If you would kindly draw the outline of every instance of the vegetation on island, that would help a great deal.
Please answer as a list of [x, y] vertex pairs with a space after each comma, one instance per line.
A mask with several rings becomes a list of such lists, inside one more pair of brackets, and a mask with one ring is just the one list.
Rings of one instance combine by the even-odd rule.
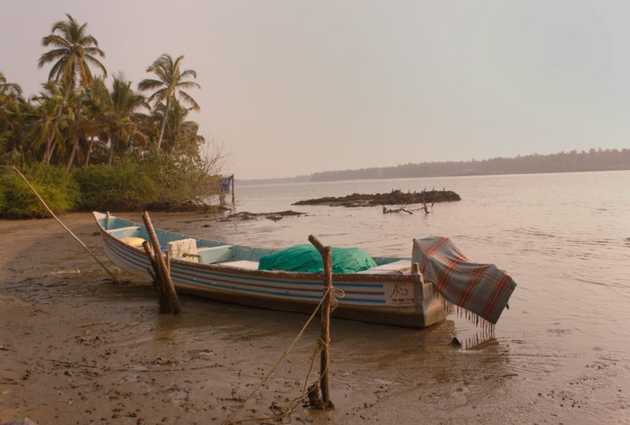
[[424, 190], [420, 192], [403, 192], [400, 190], [394, 190], [386, 193], [364, 194], [354, 193], [349, 195], [337, 197], [331, 196], [297, 201], [291, 205], [320, 205], [340, 207], [363, 207], [393, 205], [426, 204], [430, 204], [444, 202], [453, 202], [462, 200], [457, 193], [443, 189], [441, 190]]
[[201, 204], [203, 199], [219, 190], [217, 174], [221, 153], [210, 151], [197, 123], [190, 119], [189, 113], [201, 109], [190, 90], [200, 89], [195, 70], [184, 69], [183, 56], [162, 55], [146, 68], [148, 76], [136, 85], [119, 73], [110, 77], [104, 62], [105, 54], [95, 37], [88, 32], [88, 26], [67, 14], [65, 19], [54, 23], [49, 34], [43, 37], [42, 44], [45, 49], [37, 62], [39, 67], [49, 68], [48, 78], [36, 95], [26, 98], [20, 86], [0, 72], [0, 175], [0, 217], [19, 218], [46, 216], [45, 212], [23, 182], [10, 168], [15, 165], [26, 174], [56, 212], [76, 210], [135, 210], [148, 207], [159, 208], [174, 208]]

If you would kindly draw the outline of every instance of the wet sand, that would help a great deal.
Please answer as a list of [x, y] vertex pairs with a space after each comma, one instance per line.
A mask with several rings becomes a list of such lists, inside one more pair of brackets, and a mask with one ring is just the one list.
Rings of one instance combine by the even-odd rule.
[[[156, 298], [148, 282], [133, 281], [116, 286], [52, 220], [34, 221], [0, 221], [0, 369], [0, 422], [27, 416], [41, 424], [192, 424], [223, 423], [230, 414], [233, 419], [267, 416], [278, 406], [284, 406], [300, 392], [318, 334], [317, 326], [310, 329], [283, 366], [257, 396], [243, 405], [243, 401], [296, 335], [306, 318], [302, 315], [253, 309], [182, 296], [183, 314], [177, 317], [158, 315]], [[630, 423], [630, 361], [627, 353], [608, 353], [605, 347], [596, 352], [567, 355], [541, 350], [537, 352], [522, 349], [523, 340], [493, 338], [467, 350], [451, 346], [456, 327], [453, 319], [426, 330], [403, 329], [338, 320], [333, 323], [332, 369], [332, 396], [337, 409], [327, 413], [298, 408], [284, 423], [389, 424], [499, 424], [512, 423], [533, 424]], [[98, 255], [104, 255], [90, 215], [73, 213], [63, 218]], [[185, 231], [183, 223], [194, 223], [197, 218], [180, 214], [154, 214], [154, 221], [164, 227]], [[472, 328], [468, 335], [457, 335], [463, 339], [476, 337]]]

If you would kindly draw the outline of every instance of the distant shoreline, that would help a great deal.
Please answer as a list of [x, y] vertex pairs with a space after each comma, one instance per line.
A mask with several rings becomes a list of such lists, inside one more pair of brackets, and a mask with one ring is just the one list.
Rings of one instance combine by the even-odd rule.
[[473, 174], [447, 175], [418, 176], [402, 177], [383, 177], [363, 178], [328, 180], [312, 180], [293, 178], [263, 179], [248, 179], [236, 180], [241, 185], [255, 185], [278, 184], [305, 183], [324, 183], [381, 180], [407, 180], [423, 178], [441, 178], [464, 177], [502, 176], [536, 175], [555, 174], [587, 173], [602, 172], [617, 172], [630, 171], [630, 167], [626, 168], [618, 169], [583, 170], [575, 171], [555, 171], [533, 172], [495, 173]]

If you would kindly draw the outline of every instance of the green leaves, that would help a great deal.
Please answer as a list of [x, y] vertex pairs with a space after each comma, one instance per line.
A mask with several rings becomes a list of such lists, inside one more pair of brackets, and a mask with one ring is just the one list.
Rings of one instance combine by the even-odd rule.
[[164, 155], [179, 161], [185, 158], [195, 161], [201, 156], [199, 152], [204, 139], [199, 133], [199, 125], [188, 118], [189, 110], [199, 110], [200, 106], [195, 99], [193, 89], [199, 89], [196, 70], [184, 69], [184, 57], [165, 54], [158, 57], [146, 70], [152, 75], [138, 83], [138, 90], [146, 91], [147, 97], [133, 90], [132, 83], [118, 75], [106, 82], [107, 70], [103, 60], [105, 53], [99, 46], [98, 40], [89, 32], [87, 24], [80, 22], [68, 14], [64, 19], [54, 22], [48, 33], [40, 40], [44, 49], [37, 62], [38, 67], [48, 67], [48, 79], [39, 94], [27, 100], [22, 97], [20, 86], [9, 82], [0, 72], [0, 163], [32, 164], [38, 162], [48, 165], [85, 166], [91, 163], [110, 164], [127, 160], [135, 161], [154, 153], [157, 145]]
[[[22, 170], [55, 213], [63, 213], [76, 207], [79, 196], [76, 183], [70, 174], [60, 167], [45, 166], [37, 164]], [[0, 176], [0, 217], [7, 218], [36, 218], [49, 217], [47, 212], [24, 182], [11, 169], [6, 169]]]
[[48, 64], [53, 63], [49, 76], [49, 80], [68, 81], [75, 85], [77, 76], [80, 78], [81, 84], [85, 86], [91, 82], [92, 78], [91, 66], [96, 67], [105, 77], [107, 73], [106, 68], [98, 58], [105, 58], [105, 53], [98, 46], [96, 38], [86, 32], [87, 24], [81, 24], [68, 14], [66, 21], [59, 21], [52, 25], [51, 34], [42, 38], [42, 46], [47, 47], [51, 46], [55, 48], [41, 55], [37, 63], [40, 68]]
[[168, 54], [164, 54], [159, 57], [147, 68], [147, 72], [155, 74], [156, 78], [150, 78], [142, 80], [137, 87], [141, 90], [154, 92], [148, 97], [148, 102], [153, 104], [153, 111], [155, 116], [164, 103], [166, 111], [162, 113], [161, 124], [161, 128], [157, 144], [159, 151], [161, 148], [170, 114], [170, 111], [178, 106], [177, 101], [179, 100], [190, 107], [193, 110], [200, 110], [199, 105], [193, 97], [181, 89], [196, 88], [201, 88], [199, 84], [193, 81], [187, 79], [192, 78], [196, 79], [197, 75], [196, 71], [192, 70], [187, 70], [181, 71], [180, 66], [184, 56], [179, 56], [175, 60]]

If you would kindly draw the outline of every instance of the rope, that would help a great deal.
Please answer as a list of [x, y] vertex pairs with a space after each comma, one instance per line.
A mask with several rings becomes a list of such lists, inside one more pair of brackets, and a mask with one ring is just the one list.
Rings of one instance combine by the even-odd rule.
[[88, 253], [110, 276], [115, 283], [117, 283], [118, 279], [114, 272], [109, 269], [87, 246], [83, 241], [82, 241], [57, 217], [37, 191], [24, 174], [22, 174], [18, 168], [14, 166], [13, 169], [24, 181], [30, 189], [35, 195], [44, 207], [48, 212], [75, 240], [80, 245], [85, 249]]
[[[318, 354], [322, 351], [321, 340], [316, 345], [310, 360], [309, 369], [305, 377], [303, 388], [301, 393], [296, 397], [289, 401], [288, 405], [284, 408], [277, 407], [279, 411], [278, 413], [268, 416], [252, 417], [245, 418], [237, 421], [227, 421], [226, 424], [235, 425], [250, 422], [260, 422], [273, 420], [274, 421], [278, 421], [285, 417], [290, 416], [309, 393], [312, 385], [316, 385], [319, 381], [319, 379], [309, 386], [308, 383], [309, 378], [314, 366], [315, 360]], [[324, 373], [327, 372], [328, 369], [324, 369]]]
[[[288, 406], [283, 409], [278, 407], [280, 412], [271, 416], [261, 417], [250, 417], [235, 421], [229, 419], [243, 409], [245, 404], [265, 385], [282, 362], [291, 352], [321, 308], [325, 299], [329, 295], [330, 289], [327, 288], [313, 311], [297, 335], [275, 363], [271, 369], [243, 402], [243, 408], [233, 412], [228, 417], [224, 423], [226, 425], [234, 425], [254, 421], [278, 420], [291, 414], [299, 404], [307, 396], [310, 387], [308, 382], [313, 369], [316, 357], [325, 348], [327, 344], [320, 336], [311, 356], [309, 368], [304, 380], [302, 391], [300, 394], [289, 402]], [[342, 289], [332, 288], [334, 296], [331, 308], [331, 312], [337, 307], [337, 298], [341, 298], [345, 297], [345, 293]], [[327, 372], [326, 368], [323, 373]]]
[[[344, 290], [339, 288], [334, 288], [333, 286], [333, 298], [331, 304], [331, 312], [335, 310], [337, 307], [338, 303], [338, 299], [344, 299], [346, 295]], [[326, 292], [325, 296], [328, 293]]]

